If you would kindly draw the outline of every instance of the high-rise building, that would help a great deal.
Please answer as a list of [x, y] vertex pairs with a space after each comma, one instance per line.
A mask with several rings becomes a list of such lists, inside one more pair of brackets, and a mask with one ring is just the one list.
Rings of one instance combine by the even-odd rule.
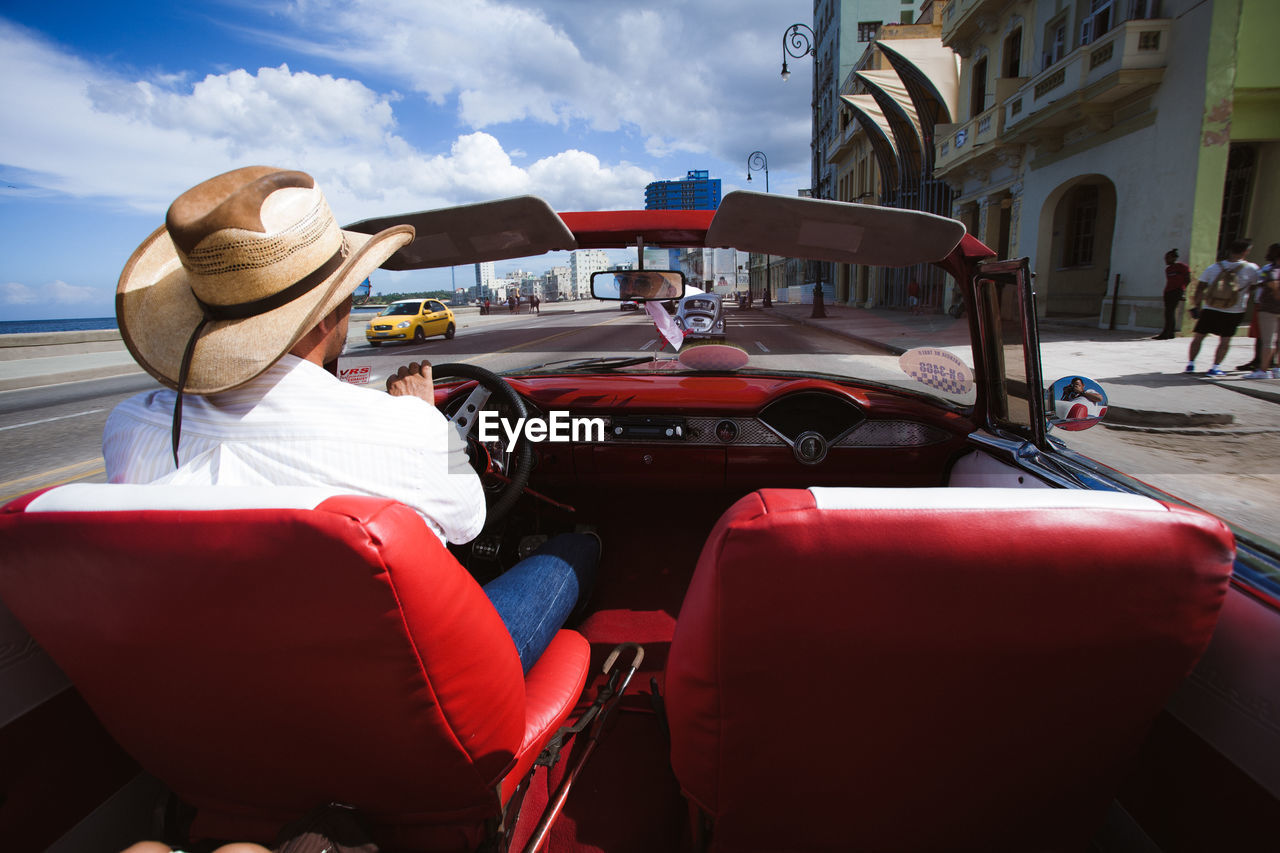
[[484, 262], [475, 264], [476, 278], [476, 298], [493, 297], [494, 277], [494, 262]]
[[718, 207], [721, 197], [721, 179], [710, 179], [708, 170], [690, 170], [685, 179], [676, 181], [659, 181], [648, 184], [645, 191], [645, 210], [713, 210]]
[[610, 268], [609, 255], [602, 249], [583, 249], [572, 251], [570, 258], [570, 275], [574, 298], [581, 299], [591, 298], [591, 273], [601, 271]]
[[547, 270], [543, 276], [544, 285], [542, 290], [547, 300], [563, 300], [573, 298], [573, 291], [570, 274], [570, 268], [566, 266], [554, 266]]

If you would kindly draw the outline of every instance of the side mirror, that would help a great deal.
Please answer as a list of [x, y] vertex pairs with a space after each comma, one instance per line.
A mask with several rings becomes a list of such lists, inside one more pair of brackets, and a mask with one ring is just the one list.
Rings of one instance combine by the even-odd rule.
[[610, 270], [592, 273], [591, 286], [593, 298], [617, 301], [626, 300], [643, 301], [681, 298], [684, 293], [685, 281], [683, 272], [666, 270]]
[[1067, 431], [1078, 431], [1090, 428], [1102, 420], [1107, 410], [1107, 395], [1100, 385], [1091, 379], [1075, 376], [1068, 376], [1053, 382], [1046, 392], [1046, 417], [1049, 428], [1057, 427]]

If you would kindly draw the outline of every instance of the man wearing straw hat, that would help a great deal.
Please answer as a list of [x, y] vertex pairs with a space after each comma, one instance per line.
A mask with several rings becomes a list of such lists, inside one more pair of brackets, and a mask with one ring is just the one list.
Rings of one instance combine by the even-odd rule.
[[[376, 268], [415, 237], [412, 226], [396, 225], [372, 236], [341, 229], [312, 178], [305, 173], [259, 166], [236, 169], [184, 192], [170, 207], [165, 222], [130, 256], [117, 287], [116, 312], [123, 340], [138, 363], [168, 389], [145, 392], [118, 405], [103, 430], [107, 478], [114, 483], [326, 486], [395, 499], [415, 509], [441, 541], [464, 543], [477, 536], [485, 521], [485, 497], [478, 476], [449, 449], [447, 421], [436, 408], [429, 362], [404, 366], [388, 379], [387, 393], [342, 383], [324, 366], [334, 364], [346, 343], [352, 291]], [[485, 588], [512, 633], [526, 673], [579, 600], [588, 594], [599, 554], [599, 540], [591, 534], [559, 535]]]

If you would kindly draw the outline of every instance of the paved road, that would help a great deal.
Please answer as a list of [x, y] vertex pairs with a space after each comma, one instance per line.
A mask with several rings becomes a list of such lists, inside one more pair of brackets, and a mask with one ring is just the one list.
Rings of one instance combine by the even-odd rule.
[[[375, 348], [364, 342], [365, 319], [353, 317], [347, 350], [338, 365], [343, 370], [367, 368], [371, 384], [378, 387], [400, 364], [424, 358], [437, 365], [461, 362], [500, 372], [541, 363], [609, 355], [658, 351], [661, 341], [647, 314], [586, 303], [583, 310], [546, 312], [540, 315], [495, 313], [486, 317], [464, 313], [459, 315], [459, 332], [454, 339], [433, 338], [419, 344], [386, 344]], [[73, 481], [102, 482], [106, 479], [101, 454], [101, 433], [108, 413], [122, 399], [159, 384], [144, 374], [137, 374], [0, 393], [0, 501], [49, 485]], [[851, 343], [827, 333], [803, 328], [781, 319], [752, 314], [730, 321], [729, 338], [752, 353], [752, 366], [815, 369], [815, 353], [847, 358]], [[872, 356], [882, 352], [873, 346], [857, 346], [856, 351]]]

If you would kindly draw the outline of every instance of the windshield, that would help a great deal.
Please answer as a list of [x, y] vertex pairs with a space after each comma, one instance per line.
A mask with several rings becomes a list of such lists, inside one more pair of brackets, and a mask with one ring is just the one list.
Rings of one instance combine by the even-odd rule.
[[[648, 249], [646, 266], [683, 271], [687, 281], [686, 298], [635, 304], [591, 298], [587, 275], [578, 291], [569, 270], [577, 264], [563, 252], [513, 259], [495, 264], [495, 282], [478, 296], [491, 300], [491, 312], [462, 321], [475, 324], [453, 344], [466, 352], [457, 358], [504, 374], [605, 371], [634, 374], [731, 372], [737, 375], [768, 374], [828, 378], [841, 382], [901, 390], [954, 410], [967, 411], [977, 397], [969, 323], [951, 277], [930, 263], [903, 268], [870, 268], [731, 249]], [[619, 264], [634, 260], [635, 251], [617, 250], [596, 263]], [[731, 347], [734, 358], [712, 357], [706, 347]], [[536, 288], [541, 300], [535, 314], [526, 297]], [[509, 299], [518, 290], [526, 298], [514, 306]], [[388, 307], [387, 313], [403, 311], [403, 303]]]
[[413, 301], [415, 302], [400, 302], [394, 303], [388, 306], [377, 315], [379, 316], [406, 315], [415, 315], [420, 312], [421, 302]]

